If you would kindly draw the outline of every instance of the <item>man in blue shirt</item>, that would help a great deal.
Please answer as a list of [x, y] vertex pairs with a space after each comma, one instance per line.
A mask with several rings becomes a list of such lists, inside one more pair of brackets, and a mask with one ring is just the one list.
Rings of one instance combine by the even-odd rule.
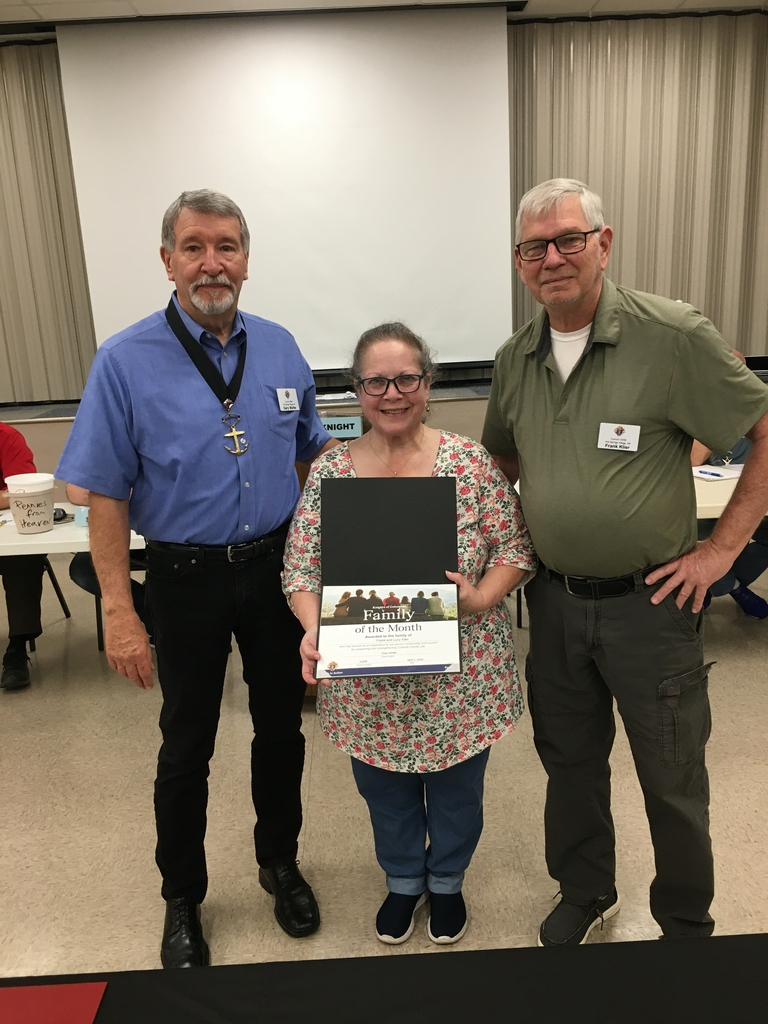
[[304, 757], [301, 712], [304, 691], [299, 654], [301, 628], [287, 606], [279, 585], [284, 541], [299, 492], [294, 462], [309, 462], [334, 443], [317, 417], [313, 376], [290, 333], [276, 324], [237, 310], [237, 300], [248, 270], [249, 232], [240, 209], [226, 195], [204, 190], [182, 193], [163, 217], [161, 259], [176, 291], [167, 307], [112, 337], [99, 350], [56, 475], [91, 491], [90, 542], [103, 597], [109, 665], [143, 689], [153, 686], [150, 643], [131, 599], [128, 538], [130, 526], [147, 538], [147, 602], [153, 616], [163, 704], [160, 719], [162, 738], [155, 789], [158, 865], [167, 906], [161, 956], [164, 967], [206, 966], [211, 961], [199, 921], [208, 881], [204, 848], [209, 762], [213, 753], [227, 661], [233, 632], [240, 649], [254, 730], [252, 749], [252, 796], [257, 818], [254, 833], [260, 884], [275, 897], [275, 916], [286, 932], [297, 937], [313, 933], [321, 923], [316, 902], [295, 861], [302, 818], [300, 787]]

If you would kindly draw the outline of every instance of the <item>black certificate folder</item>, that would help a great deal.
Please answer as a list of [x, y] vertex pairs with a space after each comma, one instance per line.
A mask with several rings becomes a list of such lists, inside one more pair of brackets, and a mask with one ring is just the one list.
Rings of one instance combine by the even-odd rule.
[[444, 572], [458, 570], [456, 483], [453, 477], [323, 479], [321, 485], [321, 547], [322, 585], [317, 677], [460, 672], [460, 646], [457, 587], [447, 579]]

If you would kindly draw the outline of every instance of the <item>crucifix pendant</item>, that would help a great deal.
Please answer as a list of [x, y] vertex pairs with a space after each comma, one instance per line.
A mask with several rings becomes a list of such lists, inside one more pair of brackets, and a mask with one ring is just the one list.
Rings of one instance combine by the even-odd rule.
[[234, 448], [231, 448], [225, 444], [225, 449], [232, 454], [238, 456], [248, 450], [249, 445], [244, 436], [245, 431], [236, 429], [241, 417], [230, 412], [232, 402], [227, 407], [228, 411], [226, 416], [222, 417], [222, 422], [227, 426], [231, 428], [229, 432], [224, 435], [225, 438], [231, 438], [234, 444]]

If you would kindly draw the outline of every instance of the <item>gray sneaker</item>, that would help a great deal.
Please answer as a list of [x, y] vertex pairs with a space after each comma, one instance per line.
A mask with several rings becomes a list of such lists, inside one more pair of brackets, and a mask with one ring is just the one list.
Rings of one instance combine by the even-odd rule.
[[592, 930], [599, 923], [602, 929], [603, 922], [616, 914], [620, 908], [620, 899], [615, 887], [610, 893], [587, 904], [575, 904], [563, 898], [541, 925], [538, 940], [538, 946], [558, 946], [584, 944]]

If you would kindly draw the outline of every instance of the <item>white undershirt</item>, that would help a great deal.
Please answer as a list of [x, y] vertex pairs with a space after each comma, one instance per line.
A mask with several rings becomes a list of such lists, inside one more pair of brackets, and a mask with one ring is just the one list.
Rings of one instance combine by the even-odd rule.
[[566, 333], [558, 332], [550, 328], [550, 332], [553, 354], [561, 379], [565, 382], [581, 356], [587, 343], [591, 331], [592, 323], [577, 331]]

